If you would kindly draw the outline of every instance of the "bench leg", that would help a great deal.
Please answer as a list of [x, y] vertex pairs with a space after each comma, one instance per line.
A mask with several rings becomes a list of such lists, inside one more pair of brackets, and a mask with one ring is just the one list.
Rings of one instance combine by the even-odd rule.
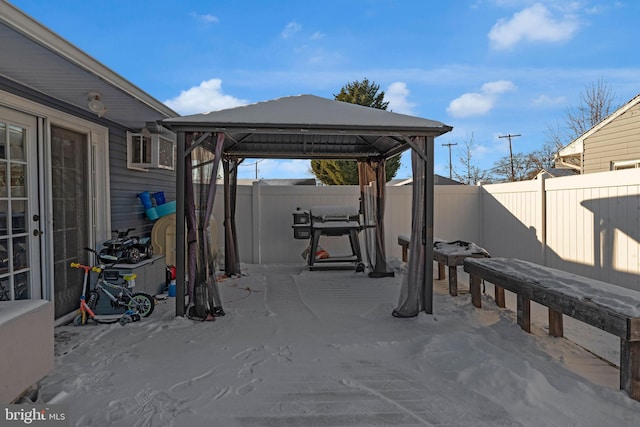
[[505, 292], [504, 288], [497, 286], [495, 286], [495, 299], [497, 306], [501, 308], [505, 308], [506, 307], [505, 298]]
[[476, 276], [470, 275], [470, 290], [472, 302], [473, 305], [478, 308], [481, 308], [481, 278]]
[[457, 266], [453, 265], [455, 266], [449, 266], [449, 294], [452, 296], [457, 296], [458, 294], [457, 281]]
[[624, 390], [632, 399], [640, 401], [640, 341], [628, 341], [625, 339], [621, 338], [620, 365], [620, 389]]
[[403, 244], [402, 249], [402, 260], [403, 262], [407, 262], [408, 260], [408, 246], [404, 246]]
[[549, 335], [556, 337], [563, 337], [563, 316], [562, 312], [557, 311], [550, 308], [548, 309], [549, 325]]
[[439, 262], [438, 265], [438, 280], [443, 280], [445, 277], [445, 266], [444, 264]]
[[523, 330], [529, 333], [531, 332], [530, 323], [531, 323], [530, 318], [531, 318], [530, 314], [530, 299], [518, 294], [517, 297], [517, 319], [518, 323]]

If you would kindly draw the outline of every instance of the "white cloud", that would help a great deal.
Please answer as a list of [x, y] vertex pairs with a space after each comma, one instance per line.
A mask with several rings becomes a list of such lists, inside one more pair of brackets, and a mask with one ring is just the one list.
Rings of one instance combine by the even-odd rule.
[[542, 94], [532, 100], [532, 103], [537, 106], [553, 106], [562, 105], [566, 103], [566, 97], [562, 96], [554, 97]]
[[469, 93], [461, 96], [450, 103], [447, 109], [447, 112], [454, 117], [466, 117], [486, 114], [493, 106], [493, 100], [489, 97], [485, 95], [477, 93]]
[[506, 92], [511, 91], [515, 89], [515, 85], [511, 81], [503, 80], [498, 81], [490, 82], [484, 84], [481, 88], [481, 92], [488, 95], [497, 95]]
[[225, 95], [221, 89], [222, 81], [216, 77], [207, 81], [203, 81], [200, 85], [181, 92], [177, 97], [164, 101], [165, 104], [182, 115], [201, 113], [246, 105], [248, 101], [236, 98], [230, 95]]
[[320, 32], [316, 32], [311, 35], [311, 40], [319, 40], [324, 38], [325, 36], [325, 34]]
[[[260, 161], [257, 165], [258, 169], [258, 178], [308, 178], [313, 176], [310, 171], [310, 161], [297, 159], [291, 160], [285, 160], [268, 159]], [[250, 175], [255, 178], [255, 172], [254, 168], [249, 175], [245, 169], [250, 169], [249, 167], [242, 169], [239, 172], [244, 172], [243, 176]]]
[[554, 19], [548, 9], [542, 3], [537, 3], [515, 14], [508, 20], [500, 19], [492, 28], [488, 35], [491, 47], [498, 50], [509, 49], [524, 40], [539, 42], [558, 42], [570, 39], [578, 29], [578, 23], [576, 18], [571, 15], [566, 15], [560, 20]]
[[390, 103], [389, 104], [388, 109], [393, 112], [412, 115], [415, 104], [408, 101], [408, 97], [410, 93], [405, 82], [395, 82], [391, 84], [385, 92], [384, 100]]
[[210, 14], [202, 14], [192, 13], [191, 16], [203, 22], [208, 23], [218, 23], [219, 21], [218, 17]]
[[497, 101], [499, 95], [503, 93], [515, 90], [516, 86], [510, 81], [504, 80], [489, 82], [484, 84], [479, 92], [466, 93], [450, 102], [447, 111], [451, 116], [460, 118], [474, 116], [483, 115], [489, 112], [494, 106]]
[[285, 39], [289, 38], [289, 37], [298, 32], [302, 29], [301, 25], [294, 21], [292, 21], [287, 24], [284, 29], [281, 33], [281, 37]]

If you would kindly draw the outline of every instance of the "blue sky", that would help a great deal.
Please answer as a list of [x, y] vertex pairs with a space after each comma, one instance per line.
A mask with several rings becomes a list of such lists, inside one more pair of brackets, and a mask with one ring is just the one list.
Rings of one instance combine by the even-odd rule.
[[[472, 161], [483, 170], [510, 152], [507, 140], [498, 136], [510, 133], [523, 135], [513, 140], [513, 153], [527, 153], [541, 147], [547, 140], [547, 127], [563, 122], [567, 109], [577, 105], [586, 86], [600, 79], [609, 85], [620, 105], [640, 93], [640, 58], [637, 47], [640, 40], [640, 2], [635, 0], [606, 1], [602, 0], [447, 0], [382, 0], [180, 1], [12, 0], [11, 3], [182, 115], [228, 108], [290, 95], [311, 94], [332, 99], [346, 83], [366, 78], [380, 85], [393, 111], [438, 120], [454, 127], [453, 131], [435, 140], [435, 171], [443, 176], [449, 175], [449, 151], [441, 144], [452, 143], [453, 167], [462, 170], [457, 159], [462, 143], [472, 135], [477, 147]], [[264, 161], [258, 164], [258, 177], [266, 178], [310, 176], [308, 161]], [[239, 178], [255, 177], [255, 165], [242, 167]], [[409, 177], [412, 171], [405, 160], [397, 178]]]

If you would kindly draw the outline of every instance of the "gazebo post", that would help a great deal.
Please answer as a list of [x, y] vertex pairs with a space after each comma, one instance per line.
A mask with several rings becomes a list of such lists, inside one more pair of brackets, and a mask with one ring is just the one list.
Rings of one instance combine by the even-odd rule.
[[185, 214], [185, 171], [186, 167], [185, 162], [185, 132], [180, 130], [177, 134], [177, 154], [176, 183], [176, 281], [176, 316], [184, 317], [185, 313]]
[[432, 135], [425, 138], [425, 151], [426, 153], [424, 182], [425, 200], [424, 212], [425, 218], [425, 253], [423, 303], [423, 309], [426, 314], [433, 314], [433, 243], [434, 233], [433, 229], [434, 225], [434, 149], [435, 139]]

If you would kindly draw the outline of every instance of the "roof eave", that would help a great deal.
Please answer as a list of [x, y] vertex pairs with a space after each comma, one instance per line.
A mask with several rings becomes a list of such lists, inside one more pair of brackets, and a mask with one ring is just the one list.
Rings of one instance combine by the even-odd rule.
[[433, 128], [421, 127], [394, 127], [379, 126], [365, 127], [359, 126], [327, 125], [317, 126], [311, 125], [307, 126], [296, 124], [282, 124], [253, 126], [249, 124], [232, 124], [228, 123], [210, 124], [199, 124], [191, 122], [183, 122], [174, 119], [170, 121], [163, 121], [164, 126], [176, 132], [212, 132], [262, 134], [315, 134], [338, 135], [369, 135], [402, 136], [439, 136], [452, 130], [452, 126], [431, 127]]
[[0, 2], [0, 21], [11, 28], [77, 66], [122, 91], [167, 118], [179, 116], [179, 114], [151, 96], [98, 61], [24, 13], [9, 3]]

